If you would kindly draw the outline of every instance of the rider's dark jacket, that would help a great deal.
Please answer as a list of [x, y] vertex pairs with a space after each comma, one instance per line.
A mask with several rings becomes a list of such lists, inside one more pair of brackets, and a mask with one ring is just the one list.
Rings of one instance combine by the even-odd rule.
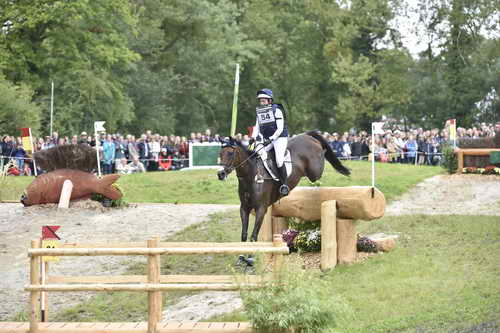
[[283, 121], [283, 129], [278, 137], [288, 137], [288, 128], [285, 121], [284, 116], [284, 107], [280, 104], [273, 104], [269, 106], [259, 107], [256, 108], [257, 121], [256, 124], [259, 128], [258, 129], [260, 134], [266, 139], [267, 139], [274, 135], [278, 129], [278, 121]]

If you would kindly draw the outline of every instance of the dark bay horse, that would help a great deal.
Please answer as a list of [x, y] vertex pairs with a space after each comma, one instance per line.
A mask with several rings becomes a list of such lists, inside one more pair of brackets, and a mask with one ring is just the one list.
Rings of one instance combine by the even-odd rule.
[[[242, 224], [241, 242], [247, 241], [247, 237], [250, 212], [254, 209], [256, 214], [254, 226], [250, 241], [257, 241], [258, 234], [268, 207], [277, 201], [280, 197], [279, 191], [280, 183], [270, 177], [262, 162], [254, 152], [248, 150], [239, 142], [231, 139], [224, 143], [220, 153], [220, 160], [224, 170], [218, 171], [218, 178], [223, 181], [235, 168], [239, 184], [238, 189], [240, 201], [240, 213]], [[306, 176], [310, 181], [314, 182], [322, 176], [324, 169], [324, 163], [325, 157], [335, 169], [342, 174], [348, 176], [350, 172], [340, 161], [328, 143], [318, 131], [311, 131], [289, 138], [288, 145], [291, 155], [292, 167], [292, 173], [288, 178], [288, 185], [291, 191], [297, 185], [302, 177]], [[257, 182], [258, 176], [264, 177], [264, 182]]]

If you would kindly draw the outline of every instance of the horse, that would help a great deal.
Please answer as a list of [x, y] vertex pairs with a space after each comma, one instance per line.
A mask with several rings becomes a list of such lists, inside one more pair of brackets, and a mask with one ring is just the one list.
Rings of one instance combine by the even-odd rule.
[[[280, 199], [279, 188], [281, 184], [270, 177], [264, 166], [262, 161], [257, 155], [258, 147], [253, 151], [249, 150], [240, 142], [231, 138], [224, 141], [219, 156], [223, 169], [217, 172], [219, 180], [224, 180], [235, 169], [238, 179], [238, 190], [240, 202], [240, 215], [242, 224], [241, 241], [246, 243], [248, 234], [249, 215], [251, 211], [255, 209], [255, 222], [250, 241], [256, 241], [265, 215], [268, 207]], [[291, 155], [292, 171], [287, 180], [290, 190], [297, 186], [302, 177], [306, 176], [313, 183], [321, 178], [324, 170], [325, 158], [340, 173], [346, 176], [350, 176], [350, 170], [342, 164], [324, 137], [318, 131], [314, 130], [289, 138], [287, 147]]]

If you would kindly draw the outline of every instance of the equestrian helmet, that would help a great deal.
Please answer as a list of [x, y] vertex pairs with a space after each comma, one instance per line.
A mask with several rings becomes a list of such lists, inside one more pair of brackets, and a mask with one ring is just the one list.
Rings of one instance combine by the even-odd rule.
[[273, 99], [273, 94], [272, 90], [268, 89], [262, 89], [257, 92], [257, 99], [263, 98], [272, 99]]

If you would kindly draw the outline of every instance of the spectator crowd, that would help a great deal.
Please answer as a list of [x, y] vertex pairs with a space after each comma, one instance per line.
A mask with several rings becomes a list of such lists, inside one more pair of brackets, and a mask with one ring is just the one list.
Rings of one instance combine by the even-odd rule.
[[[219, 141], [219, 134], [212, 135], [208, 128], [204, 133], [191, 133], [189, 138], [174, 135], [164, 136], [147, 131], [138, 138], [133, 135], [111, 134], [99, 134], [99, 152], [102, 174], [114, 173], [127, 174], [139, 172], [155, 171], [178, 170], [189, 166], [189, 143], [209, 143]], [[354, 160], [367, 160], [374, 156], [376, 161], [394, 163], [407, 163], [425, 165], [438, 165], [442, 158], [442, 152], [443, 144], [450, 143], [450, 134], [448, 128], [426, 130], [419, 128], [405, 131], [393, 125], [391, 129], [385, 129], [383, 134], [374, 135], [374, 143], [372, 147], [372, 136], [365, 131], [353, 131], [341, 133], [322, 132], [339, 158]], [[0, 166], [10, 174], [15, 175], [32, 175], [34, 170], [32, 160], [23, 147], [21, 138], [3, 134], [0, 144]], [[89, 136], [86, 132], [70, 137], [60, 137], [55, 131], [53, 135], [34, 139], [35, 151], [51, 148], [57, 145], [72, 144], [81, 144], [96, 148], [96, 136]], [[500, 129], [500, 124], [495, 125], [483, 123], [471, 128], [456, 128], [457, 139], [464, 138], [477, 138], [495, 135], [495, 128]], [[249, 139], [248, 135], [237, 134], [237, 138], [244, 144], [248, 144]]]

